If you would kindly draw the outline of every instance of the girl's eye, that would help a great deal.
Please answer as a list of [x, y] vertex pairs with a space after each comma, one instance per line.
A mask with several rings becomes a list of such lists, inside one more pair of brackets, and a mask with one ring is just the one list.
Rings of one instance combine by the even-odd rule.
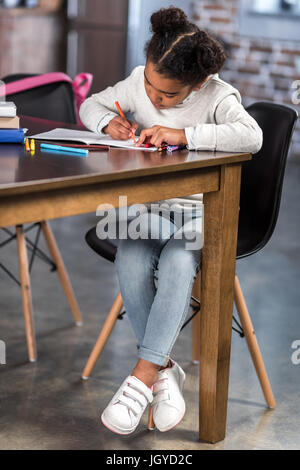
[[165, 95], [166, 98], [175, 98], [175, 96], [173, 95]]

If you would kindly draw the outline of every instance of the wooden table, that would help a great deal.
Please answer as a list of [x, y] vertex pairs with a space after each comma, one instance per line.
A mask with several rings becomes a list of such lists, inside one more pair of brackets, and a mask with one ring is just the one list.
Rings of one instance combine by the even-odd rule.
[[[0, 145], [0, 227], [8, 226], [87, 213], [95, 211], [100, 203], [108, 203], [118, 208], [120, 195], [127, 196], [126, 204], [143, 203], [200, 193], [204, 193], [204, 244], [202, 256], [201, 289], [200, 342], [199, 435], [200, 439], [212, 443], [224, 439], [226, 426], [233, 298], [240, 187], [241, 163], [252, 158], [250, 154], [215, 152], [180, 151], [170, 155], [132, 150], [112, 149], [108, 152], [90, 153], [87, 158], [41, 152], [38, 144], [34, 157], [27, 153], [21, 145]], [[59, 123], [23, 117], [21, 123], [33, 133], [49, 130], [55, 127], [71, 127]]]

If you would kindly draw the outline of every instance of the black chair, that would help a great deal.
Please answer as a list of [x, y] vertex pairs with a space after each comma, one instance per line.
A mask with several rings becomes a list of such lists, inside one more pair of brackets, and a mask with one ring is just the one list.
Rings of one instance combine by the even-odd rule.
[[[289, 149], [294, 128], [297, 118], [297, 112], [293, 109], [282, 105], [266, 102], [258, 102], [246, 108], [248, 112], [258, 123], [263, 131], [264, 139], [262, 148], [250, 161], [243, 163], [241, 182], [240, 208], [237, 249], [237, 260], [252, 255], [264, 247], [270, 238], [274, 230], [278, 216], [285, 168]], [[273, 408], [275, 403], [270, 384], [267, 376], [250, 317], [237, 277], [235, 275], [234, 298], [241, 325], [234, 319], [240, 329], [241, 336], [245, 336], [250, 353], [268, 406]], [[84, 380], [88, 378], [109, 336], [118, 317], [123, 306], [121, 295], [119, 291], [97, 341], [85, 367], [82, 376]], [[95, 227], [87, 231], [86, 238], [87, 243], [96, 253], [109, 261], [114, 262], [117, 249], [117, 240], [98, 240]], [[193, 334], [193, 359], [198, 361], [200, 348], [198, 334]], [[196, 298], [192, 297], [193, 302], [199, 303]], [[192, 305], [196, 311], [200, 309]], [[195, 321], [194, 326], [198, 327]]]
[[[0, 248], [17, 239], [19, 263], [20, 280], [5, 266], [0, 262], [0, 268], [21, 287], [29, 361], [34, 362], [37, 358], [32, 308], [30, 281], [30, 273], [36, 256], [50, 265], [52, 271], [57, 270], [63, 288], [73, 315], [76, 325], [81, 325], [82, 321], [80, 311], [66, 270], [49, 224], [46, 220], [29, 225], [26, 229], [21, 225], [14, 231], [9, 228], [1, 228], [8, 237], [0, 244]], [[71, 85], [66, 82], [58, 82], [46, 85], [8, 96], [8, 99], [16, 104], [18, 115], [23, 115], [73, 124], [77, 123], [74, 93]], [[32, 76], [28, 74], [15, 74], [1, 78], [6, 84]], [[38, 248], [38, 243], [42, 231], [52, 258]], [[30, 240], [26, 234], [36, 228], [34, 241]], [[28, 263], [27, 250], [31, 252], [31, 257]]]

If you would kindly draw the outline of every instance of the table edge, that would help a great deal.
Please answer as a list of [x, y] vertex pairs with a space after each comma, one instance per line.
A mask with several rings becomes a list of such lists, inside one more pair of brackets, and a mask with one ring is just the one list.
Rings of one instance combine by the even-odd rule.
[[94, 173], [87, 175], [77, 175], [68, 177], [64, 177], [39, 180], [34, 180], [20, 183], [0, 184], [0, 197], [34, 192], [52, 190], [84, 185], [86, 186], [99, 183], [104, 183], [123, 180], [133, 179], [139, 177], [161, 175], [167, 173], [174, 173], [182, 171], [189, 171], [199, 170], [216, 166], [217, 167], [229, 164], [242, 163], [251, 160], [253, 154], [247, 153], [234, 153], [226, 159], [216, 157], [213, 161], [205, 160], [205, 162], [197, 161], [190, 161], [176, 164], [171, 166], [167, 164], [165, 165], [153, 166], [149, 168], [132, 170], [133, 169], [104, 174]]

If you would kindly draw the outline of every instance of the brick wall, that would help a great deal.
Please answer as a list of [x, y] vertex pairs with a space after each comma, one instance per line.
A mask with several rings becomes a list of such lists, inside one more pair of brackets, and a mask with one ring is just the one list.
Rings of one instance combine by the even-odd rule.
[[[199, 27], [210, 30], [228, 43], [231, 48], [231, 53], [220, 76], [238, 89], [242, 95], [244, 107], [258, 100], [266, 100], [286, 104], [297, 109], [300, 115], [300, 105], [293, 104], [292, 95], [295, 91], [291, 86], [294, 80], [300, 80], [300, 34], [299, 41], [289, 41], [247, 37], [240, 35], [238, 17], [240, 0], [194, 0], [193, 5], [193, 20]], [[299, 120], [294, 134], [291, 154], [300, 156], [300, 120]]]

